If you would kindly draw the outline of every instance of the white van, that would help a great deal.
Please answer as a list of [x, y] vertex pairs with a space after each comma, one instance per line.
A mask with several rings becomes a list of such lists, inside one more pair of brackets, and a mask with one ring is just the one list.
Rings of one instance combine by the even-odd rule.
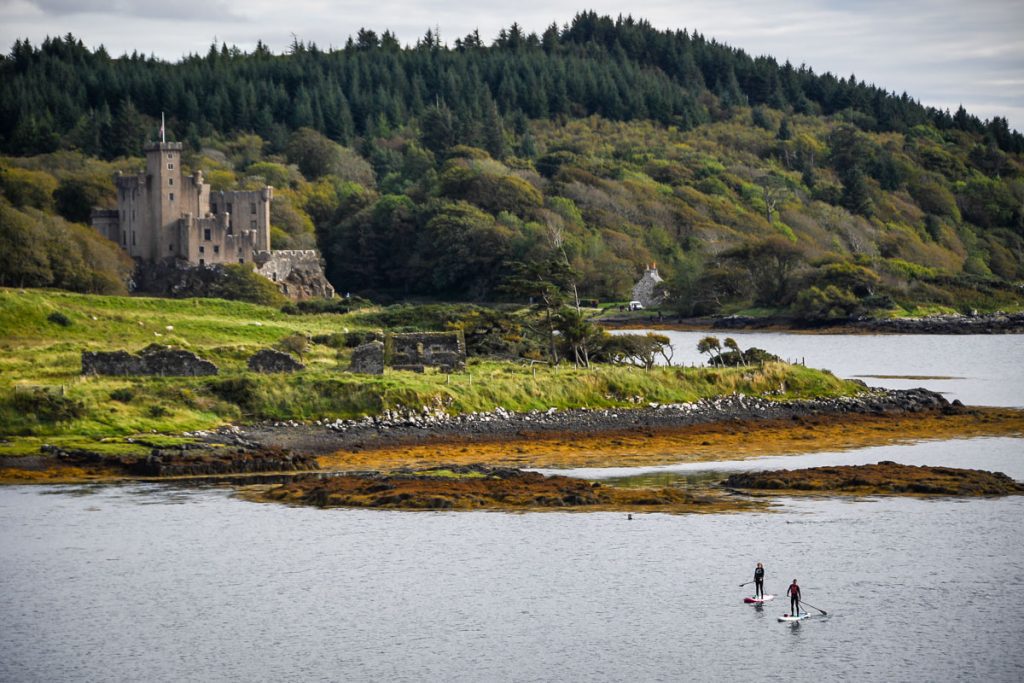
[[643, 310], [645, 308], [640, 301], [634, 300], [628, 303], [628, 310], [633, 311], [639, 310]]

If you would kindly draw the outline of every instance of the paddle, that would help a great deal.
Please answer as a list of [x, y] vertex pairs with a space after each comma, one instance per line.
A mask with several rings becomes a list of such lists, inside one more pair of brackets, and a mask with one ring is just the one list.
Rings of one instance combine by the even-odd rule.
[[739, 587], [742, 587], [755, 582], [753, 581], [748, 581], [748, 582], [740, 584], [739, 583]]
[[826, 611], [816, 607], [807, 603], [800, 599], [799, 604], [802, 605], [818, 610], [823, 615], [824, 615], [828, 616]]

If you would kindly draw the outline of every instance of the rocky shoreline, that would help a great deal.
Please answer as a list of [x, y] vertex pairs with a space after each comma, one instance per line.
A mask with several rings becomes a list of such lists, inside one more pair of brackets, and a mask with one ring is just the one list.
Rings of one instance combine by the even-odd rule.
[[649, 318], [606, 318], [599, 321], [602, 325], [619, 328], [644, 328], [698, 330], [767, 330], [818, 331], [827, 330], [885, 334], [933, 334], [952, 335], [975, 334], [1024, 334], [1024, 312], [1012, 313], [997, 312], [989, 314], [941, 314], [912, 318], [867, 318], [845, 321], [811, 321], [782, 316], [760, 317], [734, 315], [717, 317], [683, 318], [664, 317], [657, 320]]
[[324, 455], [344, 450], [354, 451], [433, 442], [511, 441], [552, 434], [598, 435], [604, 433], [640, 432], [653, 434], [657, 431], [723, 422], [787, 420], [816, 416], [879, 415], [932, 412], [956, 412], [963, 409], [958, 400], [950, 404], [941, 394], [922, 388], [907, 390], [872, 390], [855, 397], [782, 401], [736, 394], [684, 404], [649, 404], [643, 407], [612, 409], [566, 409], [515, 413], [499, 408], [493, 412], [452, 415], [432, 409], [386, 411], [383, 415], [354, 420], [319, 420], [312, 424], [278, 422], [228, 427], [212, 432], [197, 432], [188, 435], [209, 443], [247, 447], [288, 449], [310, 455]]
[[[242, 426], [230, 425], [216, 430], [186, 433], [189, 443], [173, 447], [153, 448], [145, 455], [119, 455], [44, 445], [39, 456], [0, 457], [0, 478], [4, 481], [89, 478], [159, 478], [311, 472], [322, 468], [348, 470], [363, 454], [372, 461], [386, 451], [400, 454], [421, 447], [456, 460], [481, 446], [523, 454], [530, 444], [548, 439], [596, 444], [614, 451], [615, 445], [633, 441], [639, 446], [626, 446], [628, 452], [641, 451], [646, 443], [656, 443], [664, 435], [693, 430], [725, 430], [754, 436], [760, 424], [767, 429], [792, 424], [808, 435], [824, 424], [854, 424], [864, 420], [896, 421], [910, 416], [969, 417], [977, 411], [947, 400], [935, 392], [922, 388], [907, 390], [867, 390], [859, 396], [785, 401], [736, 394], [682, 404], [651, 404], [632, 408], [547, 410], [516, 413], [499, 408], [492, 412], [451, 415], [435, 409], [395, 410], [357, 420], [319, 420], [313, 423], [273, 422]], [[321, 456], [331, 456], [334, 460], [323, 466]]]

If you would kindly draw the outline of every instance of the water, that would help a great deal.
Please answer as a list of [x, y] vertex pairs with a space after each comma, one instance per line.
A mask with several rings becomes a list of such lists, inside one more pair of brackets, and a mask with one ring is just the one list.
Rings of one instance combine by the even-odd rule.
[[[95, 488], [86, 496], [66, 489], [20, 487], [0, 489], [0, 624], [0, 680], [198, 680], [596, 681], [758, 680], [780, 673], [797, 680], [1020, 680], [1024, 673], [1024, 615], [1004, 598], [1024, 592], [1023, 499], [954, 500], [790, 501], [782, 513], [682, 516], [601, 514], [408, 513], [306, 509], [241, 502], [222, 489], [179, 490], [147, 485]], [[766, 563], [768, 592], [781, 593], [792, 578], [800, 579], [806, 600], [829, 613], [795, 626], [775, 621], [789, 606], [780, 599], [760, 610], [740, 603], [756, 560]]]
[[879, 446], [837, 451], [823, 451], [793, 455], [771, 456], [713, 462], [687, 462], [653, 466], [620, 468], [612, 467], [595, 468], [541, 469], [536, 470], [546, 474], [558, 474], [582, 478], [627, 482], [631, 479], [642, 479], [647, 484], [654, 483], [667, 484], [677, 479], [715, 481], [735, 472], [783, 469], [801, 469], [824, 466], [861, 465], [889, 461], [916, 466], [942, 466], [1003, 472], [1017, 481], [1024, 481], [1024, 444], [1021, 439], [1009, 437], [976, 437], [970, 438]]
[[[709, 356], [699, 354], [696, 349], [698, 340], [711, 334], [722, 340], [732, 336], [742, 349], [759, 347], [791, 361], [805, 361], [807, 366], [828, 369], [840, 377], [861, 378], [869, 385], [897, 389], [905, 389], [923, 386], [944, 393], [949, 400], [958, 399], [967, 405], [1024, 407], [1024, 335], [823, 335], [734, 331], [696, 332], [656, 331], [669, 337], [675, 350], [674, 364], [706, 363]], [[890, 376], [928, 377], [930, 379], [902, 379]]]
[[[602, 513], [425, 513], [295, 508], [241, 501], [227, 488], [135, 484], [118, 486], [0, 487], [0, 681], [168, 681], [275, 680], [330, 681], [598, 681], [759, 680], [780, 675], [797, 681], [979, 680], [1024, 680], [1024, 615], [1012, 600], [1024, 590], [1024, 496], [988, 499], [784, 498], [774, 512], [675, 516]], [[729, 333], [743, 346], [755, 345], [842, 373], [952, 375], [942, 389], [968, 403], [1024, 406], [1021, 348], [1017, 337], [851, 337]], [[997, 469], [1024, 480], [1024, 439], [972, 438], [738, 461], [573, 472], [592, 477], [712, 480], [734, 470], [893, 461]], [[796, 625], [776, 622], [789, 605], [781, 598], [761, 609], [741, 604], [756, 561], [766, 563], [768, 592], [780, 593], [798, 577], [807, 600], [828, 612]], [[700, 336], [677, 334], [679, 356]], [[904, 385], [936, 387], [937, 380], [906, 381]], [[868, 380], [893, 387], [904, 380]]]

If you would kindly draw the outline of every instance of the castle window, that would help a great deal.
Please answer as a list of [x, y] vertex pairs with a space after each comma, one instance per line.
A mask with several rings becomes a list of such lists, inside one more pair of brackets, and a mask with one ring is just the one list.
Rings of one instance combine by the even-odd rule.
[[169, 200], [172, 201], [174, 200], [174, 193], [172, 192], [170, 193], [169, 194]]
[[233, 204], [229, 201], [226, 206], [226, 210], [228, 214], [232, 213], [233, 209]]
[[174, 158], [173, 153], [168, 152], [167, 157], [168, 159], [172, 159]]
[[251, 214], [255, 215], [257, 212], [257, 204], [253, 201], [250, 205], [251, 210]]
[[174, 180], [173, 178], [169, 178], [169, 186], [173, 186], [174, 182]]
[[173, 170], [174, 168], [174, 164], [172, 163], [168, 163], [167, 165], [167, 169], [169, 170]]
[[127, 245], [127, 231], [122, 231], [122, 245], [125, 246]]
[[204, 229], [204, 240], [208, 241], [211, 240], [211, 229], [207, 228], [208, 229]]
[[136, 235], [135, 231], [132, 231], [132, 245], [135, 246], [136, 244]]
[[199, 252], [200, 254], [204, 254], [205, 252], [205, 247], [203, 246], [199, 246]]
[[199, 260], [199, 264], [200, 266], [204, 266], [205, 264], [205, 260], [201, 258]]
[[213, 250], [214, 248], [214, 254], [219, 254], [219, 245], [214, 245]]
[[251, 222], [251, 229], [255, 230], [257, 226], [257, 222], [254, 220], [252, 221]]
[[213, 214], [217, 214], [218, 210], [217, 205], [216, 203], [211, 203], [211, 213]]
[[244, 265], [245, 261], [244, 257], [240, 258], [239, 259], [239, 263]]

